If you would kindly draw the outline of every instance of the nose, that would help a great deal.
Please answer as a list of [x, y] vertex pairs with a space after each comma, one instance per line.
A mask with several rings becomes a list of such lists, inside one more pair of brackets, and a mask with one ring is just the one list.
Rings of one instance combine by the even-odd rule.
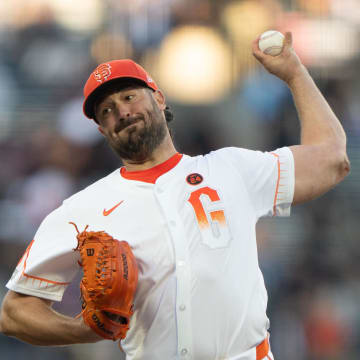
[[116, 101], [115, 105], [116, 117], [120, 120], [125, 120], [131, 116], [130, 107], [129, 109], [129, 104], [124, 104], [124, 103], [120, 101]]
[[116, 103], [116, 108], [117, 116], [120, 120], [124, 120], [130, 117], [131, 115], [130, 110], [128, 104], [124, 104], [119, 102]]

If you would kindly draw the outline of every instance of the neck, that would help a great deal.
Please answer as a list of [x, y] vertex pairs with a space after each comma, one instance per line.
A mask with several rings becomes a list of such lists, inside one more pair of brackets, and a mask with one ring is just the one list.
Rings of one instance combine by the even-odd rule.
[[152, 152], [148, 157], [143, 160], [139, 161], [134, 161], [130, 159], [122, 159], [123, 164], [127, 171], [137, 171], [146, 170], [151, 168], [164, 162], [177, 153], [173, 143], [170, 137], [169, 137]]

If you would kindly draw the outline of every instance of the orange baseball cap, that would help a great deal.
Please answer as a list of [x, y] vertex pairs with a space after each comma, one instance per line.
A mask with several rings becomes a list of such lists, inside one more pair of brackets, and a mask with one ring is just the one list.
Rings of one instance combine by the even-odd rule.
[[83, 105], [83, 111], [86, 117], [95, 120], [94, 105], [96, 100], [101, 93], [108, 88], [110, 84], [120, 80], [134, 80], [138, 83], [155, 91], [158, 90], [158, 87], [149, 75], [140, 65], [129, 59], [124, 59], [120, 60], [115, 60], [105, 63], [100, 64], [91, 74], [84, 87], [84, 95], [85, 99]]

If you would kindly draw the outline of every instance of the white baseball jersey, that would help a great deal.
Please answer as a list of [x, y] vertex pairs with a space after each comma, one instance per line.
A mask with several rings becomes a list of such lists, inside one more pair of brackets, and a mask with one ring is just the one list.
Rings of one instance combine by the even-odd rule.
[[68, 222], [74, 222], [81, 232], [87, 224], [90, 232], [104, 230], [118, 240], [126, 240], [131, 246], [139, 266], [139, 280], [135, 298], [135, 310], [126, 339], [122, 341], [122, 347], [130, 360], [214, 359], [245, 360], [273, 359], [270, 351], [262, 354], [256, 348], [267, 336], [269, 321], [266, 315], [267, 297], [262, 274], [258, 266], [255, 227], [258, 218], [267, 215], [289, 215], [294, 191], [294, 163], [291, 151], [283, 147], [270, 154], [237, 148], [224, 148], [206, 155], [194, 157], [178, 154], [148, 171], [128, 172], [122, 167], [66, 200], [61, 206], [45, 218], [7, 285], [11, 290], [56, 301], [61, 301], [65, 289], [79, 270], [79, 254], [73, 250], [77, 244], [75, 227]]

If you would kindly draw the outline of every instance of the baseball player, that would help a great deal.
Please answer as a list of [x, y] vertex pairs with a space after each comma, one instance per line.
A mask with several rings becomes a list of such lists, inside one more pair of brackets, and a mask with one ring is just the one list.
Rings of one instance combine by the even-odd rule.
[[327, 191], [341, 181], [349, 171], [349, 162], [346, 153], [346, 136], [340, 123], [292, 48], [292, 34], [287, 32], [282, 53], [274, 57], [261, 53], [256, 39], [253, 44], [253, 54], [268, 71], [284, 81], [291, 89], [301, 124], [301, 144], [265, 153], [232, 147], [223, 148], [205, 155], [191, 157], [176, 151], [167, 126], [169, 114], [164, 95], [143, 68], [130, 60], [117, 60], [99, 65], [89, 78], [84, 88], [84, 114], [94, 120], [99, 130], [122, 161], [124, 166], [72, 196], [45, 218], [7, 285], [9, 289], [2, 306], [1, 332], [36, 345], [60, 345], [94, 342], [103, 339], [79, 318], [74, 319], [57, 313], [51, 307], [53, 301], [61, 301], [65, 289], [79, 270], [79, 254], [73, 251], [77, 244], [72, 223], [82, 230], [88, 225], [91, 231], [105, 231], [117, 239], [128, 241], [138, 264], [138, 282], [134, 299], [134, 311], [126, 337], [121, 343], [128, 359], [145, 360], [183, 359], [274, 360], [269, 344], [269, 321], [266, 315], [267, 297], [262, 274], [258, 265], [255, 231], [257, 220], [263, 216], [289, 216], [291, 205], [311, 200]]

